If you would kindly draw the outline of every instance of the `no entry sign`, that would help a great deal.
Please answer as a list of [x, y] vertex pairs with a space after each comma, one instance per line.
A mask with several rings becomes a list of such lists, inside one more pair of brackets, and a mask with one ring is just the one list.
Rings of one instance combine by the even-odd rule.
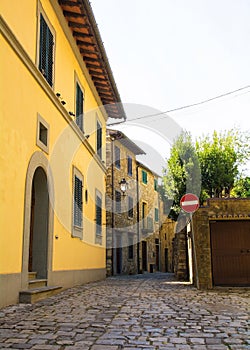
[[183, 210], [188, 213], [192, 213], [196, 211], [199, 207], [199, 199], [196, 195], [191, 193], [188, 193], [183, 196], [182, 197], [180, 201], [180, 205]]

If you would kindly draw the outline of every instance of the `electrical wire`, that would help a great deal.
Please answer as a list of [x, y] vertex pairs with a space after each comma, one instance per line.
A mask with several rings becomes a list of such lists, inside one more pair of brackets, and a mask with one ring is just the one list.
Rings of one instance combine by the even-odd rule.
[[[157, 116], [162, 115], [167, 113], [171, 113], [177, 111], [193, 107], [207, 103], [217, 99], [223, 98], [224, 97], [235, 93], [246, 89], [250, 88], [250, 84], [246, 86], [242, 87], [232, 91], [219, 95], [216, 96], [199, 102], [187, 105], [186, 105], [172, 109], [166, 111], [153, 114], [147, 115], [142, 116], [131, 119], [129, 121], [139, 120]], [[109, 124], [106, 126], [110, 126], [124, 123], [129, 120], [127, 120], [123, 121]], [[160, 119], [167, 117], [167, 116], [163, 117]], [[250, 91], [249, 91], [245, 93], [249, 93]]]

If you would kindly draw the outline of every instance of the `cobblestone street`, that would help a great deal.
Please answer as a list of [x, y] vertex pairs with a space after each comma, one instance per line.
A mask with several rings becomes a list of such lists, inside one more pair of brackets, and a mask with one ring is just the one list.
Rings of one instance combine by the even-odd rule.
[[115, 277], [99, 282], [92, 283], [70, 289], [46, 300], [32, 305], [19, 304], [0, 310], [0, 348], [46, 350], [75, 350], [89, 349], [93, 350], [140, 349], [199, 349], [230, 350], [250, 349], [249, 334], [249, 289], [226, 289], [220, 288], [210, 291], [199, 291], [186, 283], [175, 281], [173, 275], [157, 273], [134, 276]]

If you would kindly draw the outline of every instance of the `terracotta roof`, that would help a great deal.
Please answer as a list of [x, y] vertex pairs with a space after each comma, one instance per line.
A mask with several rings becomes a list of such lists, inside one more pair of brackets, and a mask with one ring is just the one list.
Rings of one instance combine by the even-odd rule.
[[130, 139], [123, 133], [120, 131], [111, 129], [107, 129], [107, 135], [111, 136], [112, 137], [119, 142], [125, 147], [135, 154], [135, 155], [139, 155], [146, 154], [143, 150]]
[[57, 0], [60, 6], [71, 30], [80, 52], [98, 93], [107, 113], [110, 118], [122, 118], [126, 119], [126, 116], [122, 106], [120, 97], [109, 63], [107, 56], [101, 37], [89, 0]]

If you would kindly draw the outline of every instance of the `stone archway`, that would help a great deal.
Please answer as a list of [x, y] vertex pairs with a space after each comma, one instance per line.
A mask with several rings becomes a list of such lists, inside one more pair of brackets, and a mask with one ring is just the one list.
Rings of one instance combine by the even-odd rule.
[[[24, 201], [25, 201], [24, 214], [23, 245], [22, 268], [22, 280], [21, 289], [27, 289], [28, 285], [28, 273], [31, 269], [38, 273], [38, 277], [47, 278], [49, 283], [50, 276], [52, 269], [52, 255], [53, 233], [53, 200], [54, 196], [53, 187], [53, 179], [48, 160], [43, 152], [36, 151], [32, 156], [29, 163], [27, 171]], [[40, 245], [41, 241], [45, 236], [45, 244]], [[36, 201], [37, 205], [32, 201]], [[33, 228], [33, 234], [31, 229], [31, 228]]]

